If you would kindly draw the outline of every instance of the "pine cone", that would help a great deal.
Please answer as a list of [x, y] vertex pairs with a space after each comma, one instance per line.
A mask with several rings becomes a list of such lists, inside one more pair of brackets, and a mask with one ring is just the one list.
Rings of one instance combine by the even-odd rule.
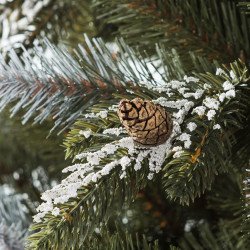
[[164, 143], [169, 137], [172, 131], [172, 121], [170, 115], [163, 107], [148, 100], [143, 100], [139, 98], [136, 98], [130, 101], [126, 99], [122, 99], [119, 105], [118, 111], [118, 115], [122, 124], [123, 124], [128, 133], [134, 140], [136, 142], [142, 145], [151, 146], [155, 146]]

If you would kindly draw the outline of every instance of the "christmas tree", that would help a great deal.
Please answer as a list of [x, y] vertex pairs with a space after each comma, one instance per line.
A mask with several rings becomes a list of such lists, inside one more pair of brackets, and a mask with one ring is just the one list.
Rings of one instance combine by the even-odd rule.
[[250, 74], [250, 5], [249, 1], [223, 0], [189, 0], [185, 1], [155, 0], [134, 1], [118, 0], [54, 0], [0, 0], [0, 123], [0, 249], [132, 249], [210, 250], [219, 249], [240, 250], [249, 249], [250, 237], [250, 165], [249, 92]]

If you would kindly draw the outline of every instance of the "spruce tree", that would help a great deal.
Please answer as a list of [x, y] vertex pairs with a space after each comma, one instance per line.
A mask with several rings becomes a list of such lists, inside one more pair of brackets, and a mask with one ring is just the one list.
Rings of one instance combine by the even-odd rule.
[[85, 1], [53, 0], [0, 0], [0, 123], [0, 249], [94, 249], [166, 249], [177, 250], [248, 249], [250, 241], [250, 202], [249, 131], [250, 3], [246, 1], [226, 0], [189, 0], [185, 1], [155, 0], [91, 0]]

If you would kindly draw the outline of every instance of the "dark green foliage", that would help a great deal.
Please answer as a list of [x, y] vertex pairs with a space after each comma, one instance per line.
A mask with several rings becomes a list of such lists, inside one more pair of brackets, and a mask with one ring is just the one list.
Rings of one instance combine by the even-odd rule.
[[[181, 157], [168, 162], [164, 168], [164, 173], [163, 184], [168, 195], [173, 199], [177, 199], [179, 198], [182, 203], [187, 203], [191, 200], [193, 201], [196, 197], [201, 195], [207, 188], [209, 188], [214, 179], [215, 175], [227, 171], [229, 164], [233, 157], [232, 148], [235, 141], [234, 133], [241, 129], [246, 118], [245, 116], [249, 106], [249, 100], [248, 96], [245, 96], [245, 92], [249, 91], [249, 74], [245, 67], [240, 66], [240, 64], [235, 63], [230, 65], [238, 79], [238, 83], [235, 84], [236, 92], [238, 96], [235, 100], [226, 102], [220, 109], [220, 112], [214, 121], [223, 121], [222, 131], [213, 130], [213, 123], [209, 122], [198, 116], [191, 119], [187, 118], [187, 121], [195, 121], [199, 126], [191, 140], [195, 141], [193, 151], [187, 152]], [[213, 96], [221, 91], [222, 84], [226, 79], [224, 78], [207, 73], [208, 74], [197, 74], [201, 80], [200, 85], [204, 84], [208, 81], [213, 86], [211, 91], [206, 96]], [[242, 85], [247, 88], [242, 92]]]
[[215, 0], [208, 1], [204, 0], [173, 1], [169, 0], [140, 1], [136, 0], [132, 1], [122, 1], [114, 0], [110, 1], [104, 0], [94, 0], [94, 9], [98, 15], [98, 19], [102, 24], [103, 29], [112, 24], [118, 28], [113, 31], [120, 36], [124, 37], [130, 44], [137, 45], [152, 46], [160, 41], [165, 43], [172, 48], [177, 48], [181, 55], [185, 55], [189, 51], [196, 51], [211, 58], [223, 58], [228, 60], [229, 55], [233, 58], [238, 57], [241, 49], [250, 54], [250, 33], [249, 29], [250, 23], [250, 19], [245, 8], [248, 4], [244, 1], [224, 0], [217, 1]]
[[[108, 249], [113, 250], [138, 250], [142, 249], [149, 250], [155, 250], [159, 249], [159, 246], [157, 241], [155, 241], [151, 243], [148, 242], [145, 236], [139, 237], [137, 234], [134, 236], [130, 234], [126, 233], [123, 236], [118, 233], [111, 235], [107, 233], [103, 233], [105, 234], [99, 236], [104, 240], [104, 242], [100, 242], [100, 241], [94, 239], [90, 244], [87, 249], [96, 250]], [[169, 249], [174, 250], [174, 247]]]
[[223, 249], [232, 250], [247, 250], [249, 245], [242, 245], [240, 239], [240, 234], [239, 230], [235, 229], [234, 232], [228, 232], [227, 228], [224, 228], [223, 223], [224, 222], [222, 222], [219, 233], [216, 235], [209, 227], [207, 223], [202, 223], [199, 225], [197, 225], [195, 232], [188, 232], [184, 235], [183, 239], [180, 243], [180, 245], [181, 249], [190, 250], [202, 250], [204, 249], [209, 250], [219, 250]]
[[21, 126], [20, 118], [16, 117], [11, 119], [8, 117], [10, 113], [2, 112], [0, 118], [1, 129], [0, 132], [0, 165], [1, 171], [0, 180], [0, 184], [8, 183], [10, 185], [19, 193], [27, 193], [30, 199], [37, 201], [40, 197], [40, 193], [51, 187], [51, 181], [60, 179], [60, 171], [68, 164], [66, 160], [65, 162], [63, 149], [60, 145], [63, 137], [61, 136], [51, 135], [50, 138], [46, 139], [49, 130], [52, 124], [48, 122], [44, 122], [43, 127], [40, 125], [36, 125], [32, 126], [29, 124]]

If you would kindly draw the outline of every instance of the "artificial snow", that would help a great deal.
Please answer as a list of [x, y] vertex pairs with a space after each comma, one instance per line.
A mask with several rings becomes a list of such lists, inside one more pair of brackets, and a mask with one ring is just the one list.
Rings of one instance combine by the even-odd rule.
[[234, 89], [234, 85], [229, 82], [230, 81], [226, 81], [223, 83], [223, 87], [224, 91], [225, 91], [229, 90]]
[[213, 127], [214, 130], [219, 129], [221, 129], [221, 126], [219, 124], [215, 124]]
[[233, 80], [237, 79], [236, 75], [235, 74], [231, 69], [230, 71], [230, 76], [232, 79]]
[[206, 109], [207, 108], [203, 106], [199, 106], [195, 108], [194, 108], [192, 112], [192, 114], [196, 113], [197, 114], [200, 116], [203, 116], [205, 113]]
[[181, 151], [178, 151], [173, 154], [173, 158], [178, 158], [182, 155], [184, 151], [183, 150], [179, 150]]
[[209, 110], [207, 113], [208, 120], [212, 120], [215, 115], [216, 115], [216, 111], [214, 110]]
[[234, 91], [233, 89], [228, 91], [224, 94], [226, 94], [226, 98], [229, 99], [234, 98], [236, 96], [235, 89]]
[[120, 128], [113, 128], [105, 129], [103, 132], [103, 134], [107, 134], [119, 136], [120, 134], [125, 133], [125, 131], [123, 127], [118, 127]]
[[[0, 38], [0, 47], [4, 53], [14, 48], [20, 48], [26, 39], [27, 40], [34, 30], [35, 29], [34, 25], [34, 21], [42, 9], [50, 4], [51, 0], [42, 0], [38, 1], [30, 0], [25, 0], [22, 4], [20, 9], [12, 11], [13, 10], [9, 7], [4, 8], [4, 9], [0, 15], [3, 21], [2, 30], [2, 34]], [[2, 0], [1, 2], [5, 3], [6, 1]]]
[[193, 122], [191, 122], [187, 124], [187, 128], [190, 132], [194, 131], [197, 127], [197, 125]]
[[101, 117], [99, 118], [105, 119], [106, 118], [108, 114], [108, 110], [103, 110], [97, 113], [89, 113], [84, 115], [86, 119], [87, 118], [96, 118]]
[[221, 75], [226, 74], [224, 70], [220, 68], [217, 68], [216, 73], [216, 75]]
[[214, 98], [206, 97], [203, 102], [203, 103], [207, 108], [212, 109], [218, 110], [220, 104], [218, 100]]
[[[185, 76], [183, 81], [172, 81], [168, 83], [162, 83], [158, 85], [139, 83], [142, 85], [159, 93], [165, 93], [166, 97], [160, 97], [152, 102], [175, 111], [171, 111], [172, 115], [173, 129], [172, 133], [167, 141], [160, 145], [152, 147], [145, 147], [136, 145], [131, 137], [125, 137], [103, 146], [98, 150], [94, 152], [83, 152], [76, 155], [75, 159], [81, 162], [63, 169], [63, 173], [71, 173], [61, 183], [43, 193], [42, 197], [43, 203], [37, 208], [38, 214], [34, 216], [34, 222], [40, 222], [47, 213], [51, 213], [55, 216], [60, 215], [60, 210], [58, 204], [63, 204], [73, 197], [77, 197], [77, 191], [82, 187], [97, 183], [101, 179], [109, 176], [114, 171], [118, 171], [120, 179], [126, 178], [127, 169], [132, 167], [136, 171], [141, 170], [145, 162], [149, 172], [147, 177], [150, 181], [155, 174], [159, 172], [167, 157], [171, 154], [173, 158], [179, 158], [185, 151], [183, 150], [191, 148], [192, 143], [191, 138], [192, 134], [197, 128], [197, 124], [193, 122], [189, 122], [186, 126], [182, 126], [187, 114], [197, 114], [203, 119], [207, 118], [208, 122], [213, 119], [220, 107], [220, 103], [226, 98], [230, 99], [235, 96], [235, 88], [230, 82], [225, 81], [222, 86], [224, 91], [212, 97], [207, 96], [201, 101], [202, 105], [195, 107], [195, 100], [201, 99], [204, 94], [204, 89], [197, 88], [195, 92], [191, 91], [192, 82], [199, 83], [199, 79]], [[85, 114], [85, 118], [103, 119], [107, 118], [109, 112], [113, 112], [117, 110], [117, 105], [114, 105], [105, 110], [102, 110], [96, 113]], [[118, 136], [126, 131], [122, 128], [110, 128], [102, 130], [104, 135], [109, 134]], [[87, 138], [91, 135], [92, 131], [89, 130], [85, 131], [78, 132]], [[179, 99], [175, 100], [170, 98], [177, 93], [179, 94]], [[217, 69], [216, 75], [224, 74], [223, 70]], [[221, 129], [219, 124], [215, 124], [212, 129]], [[178, 146], [173, 146], [173, 139], [178, 140]]]
[[226, 96], [226, 94], [224, 92], [220, 94], [219, 97], [219, 101], [222, 102], [225, 100]]
[[91, 130], [87, 130], [83, 131], [84, 130], [80, 130], [79, 133], [79, 134], [85, 136], [83, 137], [88, 138], [92, 135], [92, 131]]
[[199, 82], [199, 79], [191, 76], [191, 78], [189, 75], [189, 77], [185, 75], [184, 78], [184, 79], [187, 83], [192, 82]]

